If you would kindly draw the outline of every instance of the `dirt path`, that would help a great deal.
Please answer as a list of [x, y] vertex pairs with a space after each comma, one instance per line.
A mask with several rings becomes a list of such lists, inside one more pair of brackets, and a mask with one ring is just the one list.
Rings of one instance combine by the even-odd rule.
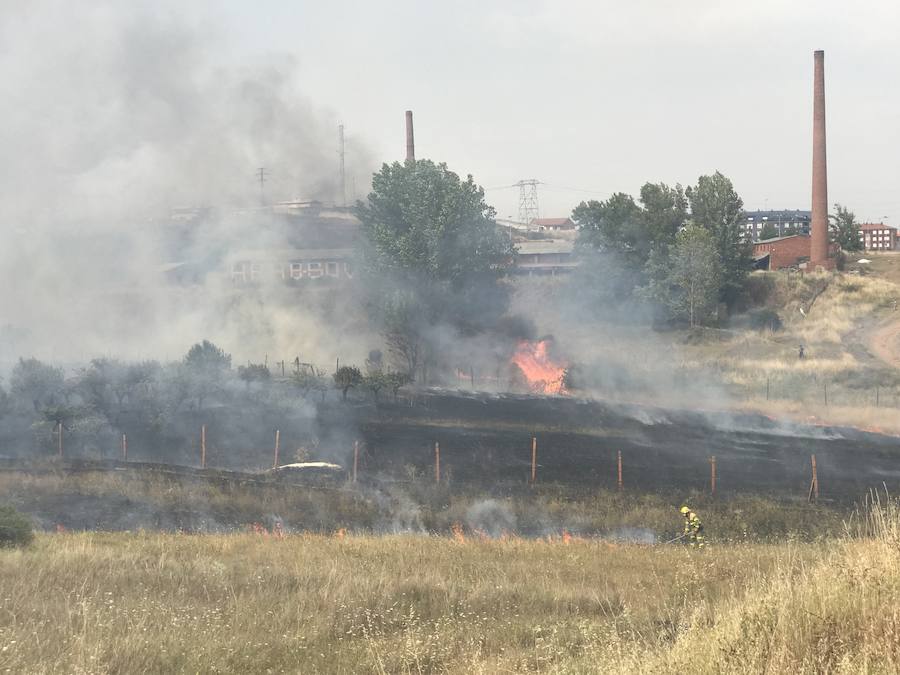
[[886, 363], [896, 368], [900, 369], [900, 318], [895, 318], [873, 331], [868, 340], [868, 346], [873, 354]]

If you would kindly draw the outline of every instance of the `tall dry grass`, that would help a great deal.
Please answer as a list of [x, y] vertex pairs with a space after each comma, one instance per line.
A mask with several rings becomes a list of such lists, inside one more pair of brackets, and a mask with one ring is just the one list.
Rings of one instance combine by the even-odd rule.
[[23, 673], [332, 672], [337, 673], [472, 672], [596, 672], [605, 663], [614, 669], [639, 653], [663, 649], [685, 630], [697, 607], [713, 608], [727, 598], [742, 594], [754, 580], [813, 559], [822, 553], [818, 545], [736, 545], [699, 554], [682, 547], [619, 546], [595, 541], [454, 539], [422, 536], [364, 537], [221, 535], [189, 536], [142, 534], [43, 535], [30, 550], [0, 553], [0, 671]]
[[884, 497], [870, 501], [848, 525], [848, 533], [820, 543], [722, 544], [699, 552], [678, 545], [641, 546], [557, 537], [547, 540], [412, 536], [330, 536], [103, 534], [43, 535], [27, 550], [0, 552], [0, 670], [17, 673], [248, 672], [411, 673], [593, 673], [900, 672], [900, 505]]

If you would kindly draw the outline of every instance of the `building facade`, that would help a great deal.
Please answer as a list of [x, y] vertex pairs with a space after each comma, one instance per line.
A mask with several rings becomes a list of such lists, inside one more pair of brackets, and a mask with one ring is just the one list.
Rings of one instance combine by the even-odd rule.
[[900, 246], [898, 239], [900, 235], [900, 231], [896, 228], [879, 223], [864, 223], [859, 226], [859, 238], [865, 250], [878, 251], [898, 250]]
[[784, 237], [797, 234], [810, 234], [811, 211], [797, 210], [757, 210], [744, 212], [745, 223], [744, 228], [748, 239], [753, 242], [757, 242], [761, 240], [763, 232], [767, 225], [771, 225], [776, 237]]
[[809, 261], [811, 248], [811, 241], [809, 235], [798, 234], [758, 241], [753, 246], [753, 256], [757, 263], [757, 268], [775, 270], [795, 267], [799, 268], [803, 264]]
[[574, 244], [571, 240], [532, 240], [519, 242], [515, 246], [518, 253], [513, 273], [528, 275], [555, 275], [569, 272], [578, 265], [573, 256]]

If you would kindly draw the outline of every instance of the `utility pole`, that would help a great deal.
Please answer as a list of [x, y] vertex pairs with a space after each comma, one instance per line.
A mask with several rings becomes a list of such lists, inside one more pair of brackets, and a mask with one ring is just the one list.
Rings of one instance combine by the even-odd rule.
[[264, 192], [264, 185], [270, 174], [270, 172], [264, 167], [259, 167], [256, 172], [256, 176], [259, 182], [260, 192], [260, 205], [265, 205]]
[[341, 199], [341, 206], [346, 206], [346, 189], [345, 166], [345, 152], [344, 129], [344, 125], [340, 124], [338, 128], [339, 140], [340, 179]]
[[537, 187], [541, 182], [535, 179], [524, 179], [513, 185], [520, 188], [519, 201], [519, 221], [528, 227], [533, 220], [539, 218], [539, 212]]

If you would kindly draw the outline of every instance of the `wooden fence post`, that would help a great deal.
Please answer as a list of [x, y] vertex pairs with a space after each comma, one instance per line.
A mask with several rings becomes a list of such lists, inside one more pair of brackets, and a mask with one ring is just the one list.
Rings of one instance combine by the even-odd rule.
[[532, 436], [532, 446], [531, 469], [531, 477], [530, 481], [531, 485], [534, 485], [536, 481], [536, 465], [537, 447], [537, 443], [536, 436]]
[[122, 438], [122, 445], [123, 461], [127, 461], [127, 435], [123, 433]]
[[58, 454], [61, 459], [64, 453], [63, 450], [63, 426], [60, 421], [58, 424]]
[[716, 456], [710, 456], [711, 478], [711, 494], [714, 496], [716, 493]]
[[354, 454], [353, 463], [352, 482], [356, 483], [357, 481], [358, 463], [359, 453], [359, 440], [354, 441]]
[[440, 483], [441, 476], [440, 471], [440, 447], [439, 442], [435, 442], [435, 482]]
[[622, 453], [620, 449], [617, 453], [617, 487], [619, 491], [623, 490], [623, 483], [622, 460]]
[[206, 468], [206, 426], [205, 424], [201, 426], [201, 468]]
[[276, 430], [275, 435], [274, 454], [274, 458], [273, 469], [277, 469], [279, 465], [280, 439], [280, 430]]
[[808, 497], [808, 501], [818, 500], [819, 494], [819, 488], [817, 474], [817, 463], [815, 454], [811, 454], [811, 463], [812, 475]]

